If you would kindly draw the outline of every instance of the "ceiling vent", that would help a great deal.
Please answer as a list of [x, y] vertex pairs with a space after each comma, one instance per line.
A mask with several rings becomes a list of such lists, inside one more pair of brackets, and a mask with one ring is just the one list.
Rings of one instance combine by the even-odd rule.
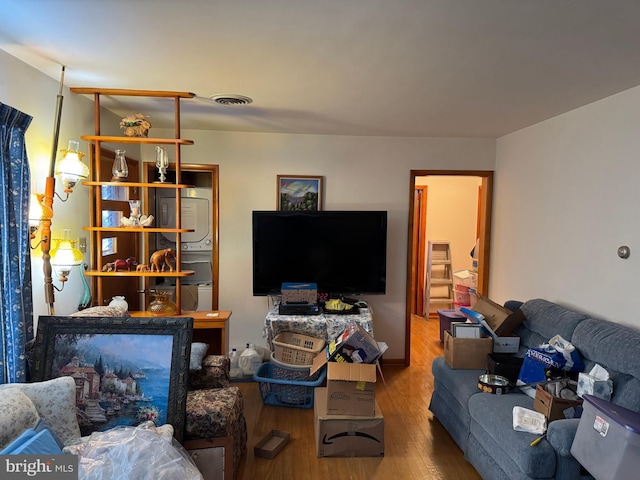
[[251, 98], [241, 95], [233, 94], [222, 94], [218, 95], [213, 95], [209, 97], [213, 101], [218, 104], [230, 106], [236, 106], [247, 105], [253, 102]]

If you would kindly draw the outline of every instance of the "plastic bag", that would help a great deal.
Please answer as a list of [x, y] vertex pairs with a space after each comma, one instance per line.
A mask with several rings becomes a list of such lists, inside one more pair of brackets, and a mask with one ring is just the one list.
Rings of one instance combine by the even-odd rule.
[[564, 339], [560, 336], [556, 334], [548, 343], [544, 344], [537, 348], [529, 348], [525, 356], [518, 378], [518, 385], [528, 385], [542, 382], [548, 380], [546, 371], [550, 369], [579, 372], [583, 370], [584, 366], [581, 358], [574, 345]]
[[546, 417], [541, 413], [521, 407], [515, 406], [513, 409], [513, 427], [515, 431], [519, 431], [536, 434], [544, 434], [546, 431]]
[[172, 437], [173, 429], [168, 430], [163, 427], [155, 428], [151, 421], [136, 427], [116, 427], [103, 432], [94, 432], [81, 443], [65, 448], [64, 452], [79, 455], [78, 480], [112, 480], [116, 479], [129, 480], [203, 480], [202, 475], [184, 448]]

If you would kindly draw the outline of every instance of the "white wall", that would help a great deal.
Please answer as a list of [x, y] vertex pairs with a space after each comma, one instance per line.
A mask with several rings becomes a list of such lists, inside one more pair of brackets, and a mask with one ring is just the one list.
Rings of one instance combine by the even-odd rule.
[[[243, 347], [247, 341], [264, 346], [262, 331], [267, 305], [266, 297], [253, 297], [251, 293], [251, 211], [276, 208], [276, 175], [281, 174], [323, 175], [325, 179], [325, 209], [388, 210], [388, 258], [387, 295], [367, 297], [373, 307], [376, 337], [390, 344], [388, 359], [404, 357], [406, 262], [409, 200], [411, 191], [410, 170], [465, 169], [492, 170], [495, 162], [495, 140], [487, 139], [350, 137], [195, 131], [183, 131], [181, 136], [194, 140], [196, 145], [183, 147], [183, 163], [220, 164], [220, 308], [233, 310], [230, 327], [231, 346]], [[36, 117], [26, 136], [33, 176], [44, 179], [46, 172], [58, 83], [0, 50], [0, 100]], [[93, 133], [93, 101], [73, 94], [66, 88], [60, 141]], [[82, 226], [88, 224], [88, 190], [79, 186], [66, 204], [55, 201], [54, 229], [65, 226], [80, 234]], [[80, 293], [79, 273], [74, 271], [63, 292], [56, 295], [56, 313], [62, 315], [75, 311]], [[34, 261], [34, 315], [46, 314], [46, 307], [38, 294], [42, 289], [41, 263], [37, 257]], [[110, 125], [117, 131], [118, 117], [106, 114], [102, 121], [104, 134]], [[142, 149], [142, 155], [148, 155], [149, 149]]]
[[251, 211], [276, 208], [276, 175], [282, 174], [321, 175], [325, 177], [325, 209], [388, 210], [388, 232], [387, 295], [368, 297], [374, 311], [375, 336], [390, 344], [389, 359], [404, 357], [406, 263], [409, 197], [412, 190], [410, 169], [492, 169], [495, 153], [493, 140], [481, 139], [383, 138], [187, 131], [183, 136], [194, 140], [196, 145], [182, 149], [185, 163], [215, 163], [220, 165], [220, 309], [232, 309], [230, 345], [240, 347], [251, 341], [263, 346], [262, 328], [267, 307], [267, 297], [253, 297], [251, 291]]
[[[639, 186], [640, 182], [640, 86], [567, 113], [504, 137], [498, 140], [495, 184], [490, 295], [499, 302], [512, 298], [524, 300], [539, 297], [576, 307], [612, 321], [640, 326], [640, 318], [637, 314], [638, 281], [640, 254]], [[617, 256], [617, 248], [622, 245], [631, 246], [631, 257], [625, 261]]]
[[[59, 92], [59, 79], [52, 79], [5, 52], [0, 49], [0, 101], [34, 117], [25, 135], [33, 189], [43, 194], [50, 161], [53, 128], [55, 116], [56, 98]], [[91, 99], [71, 93], [67, 86], [63, 90], [63, 108], [58, 149], [66, 148], [70, 139], [80, 140], [80, 135], [93, 134], [93, 113], [94, 103]], [[81, 228], [89, 223], [89, 194], [88, 189], [78, 185], [67, 202], [63, 202], [58, 198], [54, 198], [54, 216], [52, 220], [52, 233], [54, 238], [59, 237], [61, 228], [69, 228], [73, 237], [88, 236]], [[73, 269], [62, 292], [55, 292], [55, 314], [66, 315], [77, 311], [78, 301], [82, 293], [82, 287], [79, 269]], [[39, 316], [48, 314], [47, 306], [44, 302], [44, 279], [42, 267], [41, 252], [39, 248], [32, 250], [32, 278], [34, 302], [34, 319], [36, 323]], [[118, 130], [119, 118], [108, 112], [103, 112], [106, 120], [104, 124], [105, 134], [112, 134]], [[87, 142], [81, 141], [80, 150], [88, 154]], [[56, 190], [64, 197], [59, 181]], [[107, 131], [110, 125], [115, 125], [113, 131]], [[54, 278], [54, 284], [59, 287], [60, 283]], [[89, 261], [89, 251], [84, 258]]]

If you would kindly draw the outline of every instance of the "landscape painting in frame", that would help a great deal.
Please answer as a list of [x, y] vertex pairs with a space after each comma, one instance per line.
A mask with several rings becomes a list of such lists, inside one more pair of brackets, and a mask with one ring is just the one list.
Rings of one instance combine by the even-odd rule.
[[322, 200], [323, 180], [322, 176], [282, 175], [277, 175], [277, 209], [280, 211], [317, 211], [322, 210]]
[[40, 317], [34, 355], [34, 375], [38, 381], [70, 375], [76, 381], [76, 402], [78, 422], [83, 436], [95, 431], [104, 431], [119, 426], [135, 426], [150, 420], [157, 426], [168, 423], [173, 425], [175, 438], [182, 439], [186, 397], [186, 384], [193, 320], [189, 318], [131, 318], [63, 317]]

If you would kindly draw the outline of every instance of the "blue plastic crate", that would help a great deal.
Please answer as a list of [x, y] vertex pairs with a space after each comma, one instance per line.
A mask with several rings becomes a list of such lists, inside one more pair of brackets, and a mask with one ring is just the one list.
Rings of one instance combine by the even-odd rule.
[[289, 380], [274, 378], [274, 365], [270, 362], [266, 362], [261, 365], [255, 373], [253, 377], [258, 384], [259, 389], [262, 400], [265, 405], [280, 406], [302, 408], [312, 408], [314, 404], [314, 393], [315, 387], [321, 386], [326, 378], [326, 366], [323, 366], [316, 380], [310, 381], [303, 381]]

